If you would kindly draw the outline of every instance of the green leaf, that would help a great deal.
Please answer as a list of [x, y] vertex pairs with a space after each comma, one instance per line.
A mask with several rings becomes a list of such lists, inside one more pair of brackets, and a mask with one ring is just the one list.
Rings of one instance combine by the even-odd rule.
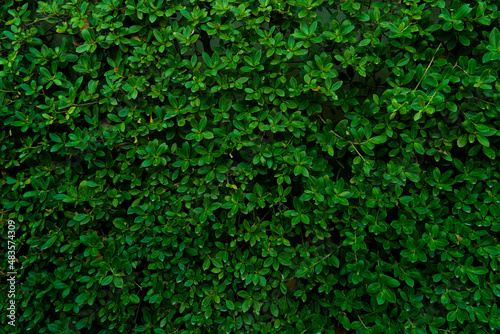
[[337, 81], [334, 85], [333, 83], [331, 90], [334, 91], [338, 90], [342, 85], [343, 83], [343, 81]]
[[242, 290], [238, 292], [237, 295], [241, 297], [246, 299], [250, 296], [248, 292], [244, 290]]
[[297, 176], [301, 174], [302, 174], [303, 168], [305, 167], [298, 165], [297, 164], [294, 168], [294, 172], [293, 170], [295, 176]]
[[415, 173], [408, 172], [404, 172], [404, 173], [408, 178], [409, 179], [413, 182], [415, 182], [415, 183], [420, 181], [420, 177]]
[[494, 27], [491, 32], [489, 36], [489, 41], [491, 45], [492, 45], [494, 49], [498, 49], [500, 46], [500, 32], [498, 28], [496, 27]]
[[209, 183], [213, 181], [215, 177], [215, 172], [216, 171], [212, 170], [206, 175], [205, 179], [206, 183]]
[[146, 325], [140, 325], [136, 327], [135, 326], [134, 332], [145, 332], [147, 329]]
[[61, 329], [59, 325], [54, 324], [51, 324], [47, 325], [47, 328], [53, 333], [61, 333]]
[[490, 143], [488, 139], [480, 134], [476, 134], [476, 138], [477, 138], [480, 144], [486, 147], [490, 147]]
[[85, 317], [81, 319], [76, 323], [75, 328], [76, 330], [80, 330], [86, 326], [88, 321], [88, 317]]
[[129, 27], [128, 28], [128, 34], [133, 34], [138, 32], [144, 27], [141, 25], [134, 25]]
[[474, 274], [481, 275], [483, 275], [488, 273], [488, 269], [484, 267], [476, 267], [471, 270]]
[[290, 255], [287, 253], [280, 253], [278, 257], [278, 261], [283, 265], [287, 266], [291, 266]]
[[210, 266], [210, 259], [208, 258], [206, 258], [203, 263], [202, 268], [203, 270], [207, 270]]
[[472, 12], [472, 8], [470, 8], [470, 4], [466, 4], [462, 6], [451, 16], [456, 20], [460, 20], [466, 16], [471, 10]]
[[145, 160], [144, 160], [142, 164], [141, 163], [141, 167], [145, 168], [148, 167], [153, 164], [154, 159], [153, 158], [149, 158]]
[[458, 37], [459, 37], [459, 40], [461, 44], [465, 46], [469, 46], [470, 44], [470, 39], [465, 36], [460, 34]]
[[464, 147], [467, 143], [467, 134], [464, 134], [460, 136], [457, 140], [457, 145], [459, 148]]
[[385, 297], [383, 291], [377, 294], [376, 300], [378, 305], [383, 305], [385, 302]]
[[270, 309], [271, 313], [274, 317], [278, 317], [279, 313], [278, 306], [277, 308], [276, 304], [272, 303]]
[[392, 303], [395, 303], [396, 301], [396, 297], [395, 293], [389, 290], [386, 290], [385, 292], [385, 296], [386, 300]]
[[375, 154], [373, 150], [366, 145], [360, 145], [363, 152], [370, 156], [374, 156]]
[[41, 250], [44, 250], [50, 247], [54, 244], [57, 239], [57, 234], [54, 234], [42, 245]]
[[105, 286], [110, 284], [113, 280], [113, 276], [111, 275], [110, 275], [106, 277], [102, 280], [101, 285]]
[[114, 285], [118, 288], [123, 288], [124, 282], [122, 277], [116, 276], [114, 278], [113, 276], [113, 281]]
[[207, 65], [208, 67], [212, 68], [213, 66], [213, 64], [211, 58], [208, 54], [209, 53], [203, 52], [202, 55], [203, 59]]
[[206, 319], [210, 318], [211, 314], [212, 316], [213, 311], [212, 307], [207, 307], [205, 310], [205, 317]]
[[78, 304], [76, 305], [81, 305], [89, 298], [90, 294], [89, 292], [84, 292], [77, 296], [76, 300], [74, 301]]
[[497, 157], [496, 156], [495, 150], [489, 147], [482, 146], [483, 153], [489, 158], [493, 160]]
[[399, 199], [402, 204], [406, 205], [413, 201], [415, 199], [411, 196], [403, 196]]
[[306, 275], [306, 271], [303, 269], [299, 269], [295, 272], [295, 276], [298, 278], [301, 278], [305, 276]]
[[215, 267], [219, 268], [223, 268], [223, 264], [221, 260], [217, 258], [212, 258], [212, 263], [213, 263]]
[[203, 131], [207, 124], [207, 117], [203, 116], [205, 117], [202, 117], [199, 123], [198, 130]]
[[494, 246], [487, 246], [483, 249], [488, 253], [492, 255], [499, 255], [500, 253], [500, 247]]
[[479, 279], [477, 275], [471, 272], [467, 271], [467, 275], [472, 282], [476, 285], [480, 284], [479, 283]]
[[7, 37], [12, 40], [16, 40], [16, 37], [15, 36], [11, 31], [7, 30], [3, 30], [3, 34]]
[[131, 294], [129, 297], [130, 301], [133, 303], [138, 304], [140, 302], [140, 298], [135, 294]]
[[414, 145], [415, 151], [419, 154], [423, 155], [425, 152], [423, 146], [419, 143], [415, 142]]
[[383, 143], [387, 141], [387, 135], [383, 134], [385, 135], [381, 135], [370, 138], [369, 141], [374, 144], [379, 144]]
[[387, 285], [390, 287], [398, 287], [400, 286], [400, 282], [397, 280], [391, 277], [386, 276], [388, 277], [386, 277], [387, 281]]
[[87, 219], [87, 215], [85, 214], [78, 214], [76, 215], [72, 218], [76, 221], [80, 222], [84, 220], [86, 217]]
[[455, 321], [455, 320], [457, 316], [457, 310], [453, 311], [448, 312], [447, 317], [446, 316], [447, 321], [451, 322]]
[[364, 22], [368, 22], [370, 20], [370, 16], [365, 12], [364, 12], [362, 13], [358, 16], [358, 18], [359, 20]]
[[49, 133], [49, 137], [55, 142], [57, 143], [61, 143], [62, 141], [62, 140], [58, 134], [53, 133]]
[[86, 43], [81, 45], [76, 48], [76, 52], [81, 53], [86, 52], [90, 47], [90, 45]]
[[435, 167], [433, 171], [433, 177], [436, 182], [440, 182], [441, 177], [441, 173], [439, 169], [440, 168]]

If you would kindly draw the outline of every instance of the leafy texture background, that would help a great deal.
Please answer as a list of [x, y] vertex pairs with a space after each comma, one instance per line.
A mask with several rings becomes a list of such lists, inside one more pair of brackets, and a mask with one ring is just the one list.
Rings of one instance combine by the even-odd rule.
[[[499, 238], [500, 224], [499, 124], [500, 13], [497, 1], [336, 1], [310, 0], [208, 1], [128, 0], [82, 1], [3, 1], [0, 5], [0, 96], [1, 234], [7, 235], [7, 218], [17, 222], [17, 327], [8, 331], [44, 333], [340, 333], [497, 333], [500, 329]], [[1, 249], [7, 249], [7, 239], [1, 238]]]

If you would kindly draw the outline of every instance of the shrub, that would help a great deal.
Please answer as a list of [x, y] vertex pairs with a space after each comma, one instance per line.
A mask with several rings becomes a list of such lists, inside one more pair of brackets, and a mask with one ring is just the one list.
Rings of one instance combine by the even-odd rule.
[[[303, 0], [192, 1], [76, 0], [22, 1], [6, 0], [0, 7], [1, 169], [2, 235], [7, 236], [8, 220], [16, 222], [16, 261], [6, 257], [2, 262], [17, 271], [16, 312], [17, 329], [39, 333], [333, 333], [342, 327], [354, 333], [493, 333], [500, 330], [499, 283], [500, 180], [498, 155], [500, 108], [498, 72], [500, 55], [499, 9], [496, 1], [345, 1]], [[8, 237], [1, 240], [2, 249], [8, 248]], [[8, 323], [7, 312], [1, 318], [3, 325]]]

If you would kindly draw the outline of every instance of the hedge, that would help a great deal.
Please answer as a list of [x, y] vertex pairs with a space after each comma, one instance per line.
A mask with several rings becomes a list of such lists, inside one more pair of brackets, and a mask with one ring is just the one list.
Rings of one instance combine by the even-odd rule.
[[7, 332], [62, 333], [341, 333], [495, 333], [500, 331], [500, 280], [499, 269], [500, 195], [499, 151], [500, 127], [500, 13], [498, 1], [238, 0], [68, 0], [4, 0], [0, 6], [0, 93], [1, 239], [3, 288], [15, 287], [15, 297], [1, 298], [4, 311], [13, 303], [16, 310], [2, 312], [1, 323]]

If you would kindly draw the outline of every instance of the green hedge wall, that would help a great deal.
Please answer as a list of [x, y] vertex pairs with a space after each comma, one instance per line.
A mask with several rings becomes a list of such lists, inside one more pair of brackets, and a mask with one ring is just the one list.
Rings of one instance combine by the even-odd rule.
[[[15, 299], [2, 298], [3, 310], [14, 300], [16, 311], [2, 313], [1, 322], [7, 332], [62, 333], [339, 333], [342, 327], [352, 333], [496, 333], [500, 331], [500, 277], [499, 273], [500, 191], [499, 155], [500, 93], [500, 13], [498, 1], [432, 0], [367, 1], [303, 0], [102, 0], [4, 0], [0, 6], [0, 117], [1, 213], [2, 285], [7, 288], [8, 264], [17, 271]], [[15, 252], [6, 252], [13, 238], [16, 242]], [[15, 239], [7, 232], [14, 221]]]

